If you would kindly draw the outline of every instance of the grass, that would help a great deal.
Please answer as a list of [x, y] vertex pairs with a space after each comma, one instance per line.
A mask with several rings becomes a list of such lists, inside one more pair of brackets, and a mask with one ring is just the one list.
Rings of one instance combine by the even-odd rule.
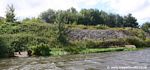
[[123, 51], [125, 49], [123, 48], [96, 48], [92, 49], [87, 49], [80, 52], [85, 54], [88, 53], [95, 53], [104, 52], [108, 52], [119, 51]]
[[93, 26], [89, 25], [91, 26], [87, 25], [77, 25], [69, 24], [64, 25], [68, 28], [73, 29], [88, 29], [92, 30], [99, 29], [108, 29], [111, 28], [105, 25], [99, 25]]
[[56, 56], [65, 55], [69, 53], [65, 51], [64, 52], [63, 48], [52, 48], [50, 53], [52, 56]]
[[[133, 51], [143, 49], [141, 48], [136, 49], [138, 48], [127, 48], [123, 47], [119, 47], [117, 48], [87, 48], [80, 51], [79, 52], [78, 54], [83, 54], [94, 53], [98, 53], [109, 52], [122, 51]], [[52, 56], [58, 56], [71, 54], [71, 52], [68, 52], [63, 49], [65, 48], [52, 48], [51, 52], [50, 52]], [[73, 51], [72, 50], [72, 52], [73, 52]]]
[[84, 54], [91, 53], [95, 53], [108, 52], [121, 51], [132, 51], [137, 49], [132, 48], [128, 49], [130, 48], [121, 47], [117, 47], [119, 48], [100, 48], [88, 49], [82, 51], [80, 52]]

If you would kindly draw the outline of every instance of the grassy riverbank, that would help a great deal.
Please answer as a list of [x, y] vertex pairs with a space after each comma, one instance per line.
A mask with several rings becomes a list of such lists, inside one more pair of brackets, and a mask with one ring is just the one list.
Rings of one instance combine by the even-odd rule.
[[52, 56], [58, 56], [63, 55], [76, 54], [84, 54], [93, 53], [97, 53], [110, 52], [124, 51], [133, 51], [143, 49], [141, 48], [127, 48], [123, 47], [120, 47], [116, 48], [89, 48], [83, 49], [79, 51], [80, 50], [76, 50], [76, 53], [74, 49], [74, 51], [70, 51], [69, 53], [69, 51], [65, 51], [65, 49], [63, 48], [53, 48], [51, 52], [50, 52]]
[[[129, 28], [109, 28], [105, 26], [98, 26], [102, 29], [116, 30], [123, 30], [130, 31], [131, 32], [133, 36], [128, 38], [117, 39], [107, 40], [84, 40], [76, 41], [78, 40], [72, 41], [69, 40], [67, 34], [64, 32], [68, 30], [66, 29], [70, 29], [73, 27], [73, 29], [76, 29], [78, 25], [69, 25], [65, 25], [60, 27], [58, 24], [51, 24], [45, 23], [38, 21], [31, 22], [27, 21], [25, 23], [25, 21], [21, 23], [9, 23], [1, 24], [0, 27], [0, 39], [1, 47], [0, 47], [3, 51], [0, 52], [1, 57], [6, 56], [13, 55], [13, 52], [21, 51], [25, 51], [30, 50], [33, 52], [33, 55], [42, 56], [60, 55], [73, 54], [77, 54], [96, 53], [103, 52], [122, 51], [127, 50], [129, 49], [123, 48], [121, 48], [126, 46], [124, 45], [134, 45], [138, 48], [149, 46], [150, 40], [150, 39], [145, 38], [145, 35], [143, 35], [143, 31], [140, 29], [135, 28], [131, 29], [127, 30]], [[92, 26], [88, 26], [86, 29], [90, 30], [91, 29], [96, 29], [96, 27]], [[110, 48], [114, 46], [117, 46], [114, 48]], [[85, 26], [81, 26], [81, 28], [83, 27], [87, 27]], [[123, 46], [122, 47], [118, 47], [121, 46]]]

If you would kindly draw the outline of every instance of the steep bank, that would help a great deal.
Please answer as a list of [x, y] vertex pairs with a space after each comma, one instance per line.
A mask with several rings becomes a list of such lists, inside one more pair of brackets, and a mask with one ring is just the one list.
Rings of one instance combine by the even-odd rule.
[[[140, 29], [134, 28], [113, 28], [97, 29], [93, 27], [93, 29], [88, 29], [89, 28], [91, 28], [91, 26], [87, 27], [86, 25], [87, 29], [76, 29], [68, 28], [64, 29], [65, 31], [61, 31], [63, 32], [68, 32], [68, 36], [66, 35], [65, 34], [66, 37], [63, 36], [60, 30], [58, 30], [58, 26], [53, 24], [41, 23], [29, 23], [15, 24], [7, 23], [9, 24], [4, 24], [0, 26], [0, 36], [1, 40], [4, 40], [5, 45], [3, 49], [7, 51], [6, 52], [7, 55], [11, 53], [19, 51], [23, 51], [32, 50], [35, 55], [46, 56], [46, 55], [63, 54], [70, 54], [74, 54], [81, 53], [82, 51], [90, 51], [88, 50], [86, 49], [93, 49], [89, 52], [93, 52], [101, 50], [101, 48], [120, 47], [125, 47], [125, 45], [134, 45], [137, 47], [145, 47], [145, 44], [149, 46], [150, 40], [145, 40], [146, 37], [148, 37], [144, 31]], [[62, 42], [62, 41], [68, 37], [70, 39], [67, 39], [67, 42]], [[90, 41], [86, 41], [86, 39], [90, 39]], [[129, 39], [124, 39], [124, 38], [128, 38]], [[110, 40], [110, 39], [114, 39], [115, 40]], [[77, 27], [79, 26], [77, 25], [76, 25]], [[1, 52], [2, 54], [4, 53], [2, 52]], [[60, 39], [59, 41], [57, 40]], [[110, 51], [113, 49], [109, 50]]]
[[120, 29], [116, 30], [118, 29], [110, 29], [100, 30], [96, 30], [82, 29], [70, 29], [68, 33], [69, 39], [72, 40], [90, 40], [88, 39], [92, 40], [90, 39], [95, 40], [103, 40], [116, 39], [125, 38], [132, 37], [136, 36], [134, 37], [138, 37], [143, 38], [141, 37], [146, 38], [150, 38], [150, 35], [147, 33], [146, 33], [140, 29], [122, 29], [124, 30]]
[[131, 35], [130, 34], [128, 31], [111, 30], [82, 30], [76, 29], [78, 30], [70, 30], [69, 35], [69, 36], [71, 40], [82, 40], [89, 39], [98, 40], [102, 40], [107, 39], [105, 40], [112, 39], [121, 38], [125, 38]]

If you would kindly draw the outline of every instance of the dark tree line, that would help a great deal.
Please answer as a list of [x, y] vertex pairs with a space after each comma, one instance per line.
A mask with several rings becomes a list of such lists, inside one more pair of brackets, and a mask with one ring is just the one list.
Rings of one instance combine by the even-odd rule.
[[60, 20], [66, 23], [67, 24], [74, 24], [72, 23], [87, 25], [106, 25], [112, 27], [137, 27], [139, 26], [137, 22], [137, 19], [136, 18], [131, 15], [133, 14], [129, 14], [125, 16], [121, 16], [118, 14], [106, 13], [108, 12], [97, 10], [99, 9], [82, 9], [82, 10], [78, 12], [75, 8], [71, 8], [67, 10], [59, 10], [57, 11], [50, 9], [42, 13], [41, 12], [40, 18], [46, 22], [48, 23], [52, 23], [56, 22], [56, 17], [57, 19], [58, 14], [62, 14], [61, 15], [63, 18]]

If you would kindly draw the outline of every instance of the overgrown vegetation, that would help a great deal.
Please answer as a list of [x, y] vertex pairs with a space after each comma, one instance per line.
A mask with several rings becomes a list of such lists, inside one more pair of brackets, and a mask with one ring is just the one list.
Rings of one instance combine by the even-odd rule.
[[[142, 29], [138, 28], [138, 23], [136, 22], [136, 18], [132, 17], [132, 15], [130, 14], [126, 16], [122, 17], [123, 16], [113, 14], [109, 14], [103, 11], [100, 11], [96, 9], [83, 9], [79, 12], [76, 11], [76, 9], [72, 8], [65, 11], [60, 10], [60, 11], [49, 10], [41, 14], [40, 18], [27, 18], [19, 22], [16, 22], [14, 13], [14, 9], [13, 6], [8, 6], [7, 15], [6, 13], [6, 18], [0, 19], [0, 57], [4, 57], [13, 56], [14, 52], [31, 50], [33, 53], [33, 55], [43, 56], [56, 55], [74, 54], [85, 53], [103, 52], [114, 51], [121, 51], [126, 50], [125, 45], [134, 45], [138, 48], [145, 47], [150, 47], [149, 42], [150, 44], [150, 39], [146, 37], [146, 32], [148, 32], [149, 28], [150, 27], [146, 24], [142, 26]], [[70, 29], [90, 29], [88, 30], [95, 29], [93, 30], [99, 29], [118, 30], [118, 31], [127, 32], [130, 34], [130, 37], [122, 39], [102, 40], [90, 40], [72, 41], [67, 38], [67, 30]]]
[[0, 57], [4, 57], [8, 55], [8, 47], [6, 42], [1, 38], [0, 39], [0, 49], [1, 49], [0, 53]]
[[70, 24], [66, 24], [65, 26], [70, 29], [88, 29], [92, 30], [99, 29], [109, 29], [111, 28], [105, 25], [95, 25], [97, 26], [88, 25], [84, 26], [86, 25], [82, 25]]
[[50, 55], [50, 51], [51, 51], [49, 47], [49, 45], [45, 44], [39, 44], [41, 45], [33, 46], [32, 45], [31, 50], [33, 50], [33, 54], [41, 56], [46, 56]]

